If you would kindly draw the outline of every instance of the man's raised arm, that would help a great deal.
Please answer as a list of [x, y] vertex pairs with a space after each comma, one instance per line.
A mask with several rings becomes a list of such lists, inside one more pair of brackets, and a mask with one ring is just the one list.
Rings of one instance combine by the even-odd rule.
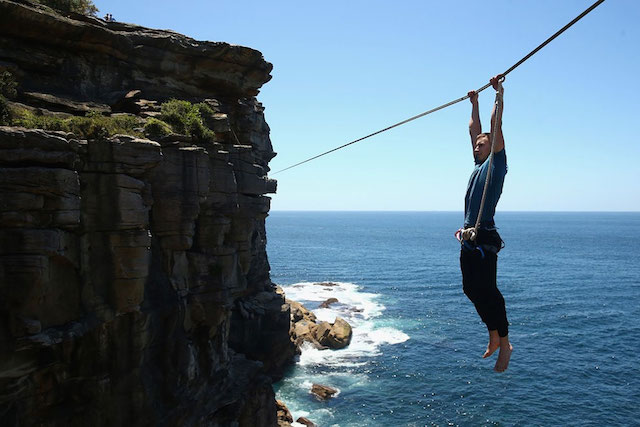
[[490, 79], [490, 82], [495, 90], [500, 93], [501, 103], [501, 108], [496, 111], [498, 105], [494, 103], [494, 106], [491, 117], [491, 133], [493, 137], [495, 131], [495, 145], [494, 152], [501, 152], [504, 148], [504, 140], [501, 126], [502, 124], [502, 115], [504, 107], [502, 96], [504, 91], [502, 84], [498, 81], [503, 77], [499, 75]]
[[472, 147], [472, 151], [475, 147], [476, 140], [478, 135], [482, 133], [482, 128], [479, 115], [478, 97], [478, 93], [473, 90], [468, 92], [469, 99], [472, 105], [472, 109], [471, 118], [469, 124], [469, 131], [471, 139]]

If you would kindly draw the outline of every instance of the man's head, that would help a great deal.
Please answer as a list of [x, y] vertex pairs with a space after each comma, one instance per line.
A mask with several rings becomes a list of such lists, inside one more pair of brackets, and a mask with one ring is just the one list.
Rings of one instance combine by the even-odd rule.
[[489, 157], [491, 149], [490, 133], [482, 133], [477, 136], [474, 149], [474, 157], [477, 162], [483, 162]]

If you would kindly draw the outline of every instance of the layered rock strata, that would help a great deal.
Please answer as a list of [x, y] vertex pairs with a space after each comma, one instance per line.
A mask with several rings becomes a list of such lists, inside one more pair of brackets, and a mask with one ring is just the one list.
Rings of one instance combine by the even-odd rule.
[[87, 141], [68, 133], [0, 126], [0, 418], [5, 425], [134, 425], [276, 426], [276, 404], [271, 384], [296, 351], [289, 338], [289, 308], [282, 293], [271, 283], [266, 250], [265, 220], [276, 182], [266, 177], [274, 154], [261, 104], [254, 98], [258, 90], [269, 78], [271, 67], [256, 50], [219, 43], [199, 42], [175, 33], [77, 16], [62, 17], [26, 2], [0, 0], [0, 67], [15, 74], [21, 88], [19, 102], [55, 114], [78, 114], [87, 109], [108, 114], [132, 108], [142, 115], [169, 97], [206, 102], [215, 108], [215, 142], [202, 143], [177, 135], [154, 141], [123, 135]]

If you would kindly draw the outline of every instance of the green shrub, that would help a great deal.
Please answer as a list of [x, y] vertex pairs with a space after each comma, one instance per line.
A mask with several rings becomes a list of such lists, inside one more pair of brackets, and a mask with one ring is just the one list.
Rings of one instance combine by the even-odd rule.
[[17, 87], [18, 85], [11, 73], [7, 71], [0, 72], [0, 95], [10, 99], [15, 98], [17, 94]]
[[201, 117], [189, 116], [187, 123], [187, 134], [200, 141], [206, 141], [211, 142], [213, 141], [214, 133], [213, 131], [204, 125]]
[[88, 139], [103, 139], [116, 134], [124, 134], [139, 137], [144, 136], [139, 130], [140, 122], [138, 118], [134, 116], [123, 115], [113, 116], [103, 116], [100, 112], [90, 111], [83, 117], [73, 117], [68, 119], [71, 129], [73, 133]]
[[209, 105], [205, 103], [198, 103], [193, 105], [198, 111], [205, 125], [210, 128], [213, 128], [214, 124], [214, 117], [213, 117], [215, 113], [213, 109]]
[[64, 120], [69, 122], [71, 130], [74, 134], [86, 139], [104, 139], [109, 136], [109, 132], [103, 120], [87, 117], [73, 117]]
[[71, 132], [80, 138], [87, 139], [103, 139], [116, 134], [125, 134], [140, 137], [144, 136], [137, 129], [140, 125], [138, 118], [130, 116], [113, 116], [115, 117], [104, 116], [98, 112], [90, 112], [84, 117], [71, 117], [65, 118], [50, 116], [38, 115], [29, 110], [20, 108], [17, 108], [11, 111], [11, 116], [10, 125], [49, 130]]
[[34, 0], [39, 3], [52, 8], [62, 12], [73, 12], [86, 15], [96, 15], [99, 9], [95, 5], [92, 0]]
[[186, 134], [187, 118], [189, 115], [193, 115], [193, 105], [187, 101], [184, 101], [175, 99], [171, 99], [161, 105], [161, 114], [160, 119], [171, 126], [174, 132], [182, 134]]
[[159, 138], [166, 136], [172, 133], [172, 129], [168, 124], [163, 121], [153, 118], [147, 120], [144, 126], [144, 133], [147, 137], [152, 139]]
[[9, 125], [10, 123], [10, 112], [6, 98], [4, 96], [0, 95], [0, 125]]
[[187, 101], [172, 99], [161, 105], [161, 114], [160, 119], [169, 125], [175, 133], [188, 135], [200, 141], [213, 141], [214, 132], [203, 122], [203, 117], [208, 120], [212, 120], [213, 110], [207, 105], [202, 103], [194, 105]]

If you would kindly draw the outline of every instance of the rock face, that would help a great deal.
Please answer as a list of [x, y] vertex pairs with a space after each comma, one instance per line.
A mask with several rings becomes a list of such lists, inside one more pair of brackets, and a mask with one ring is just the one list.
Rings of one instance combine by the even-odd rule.
[[151, 29], [118, 22], [105, 22], [101, 19], [73, 14], [67, 17], [62, 17], [24, 0], [13, 1], [0, 0], [0, 55], [4, 64], [17, 71], [24, 91], [71, 95], [78, 99], [109, 104], [132, 90], [141, 90], [155, 98], [224, 96], [237, 98], [256, 95], [260, 87], [269, 80], [272, 65], [264, 60], [261, 53], [255, 50], [220, 42], [201, 42], [171, 31]]
[[175, 136], [154, 141], [122, 135], [89, 142], [61, 132], [0, 127], [0, 417], [3, 425], [47, 425], [144, 426], [149, 425], [276, 426], [276, 404], [271, 384], [296, 351], [289, 338], [289, 306], [269, 278], [265, 225], [270, 200], [265, 194], [275, 192], [275, 182], [267, 177], [269, 160], [274, 156], [262, 107], [253, 96], [270, 77], [271, 65], [255, 50], [219, 43], [199, 42], [177, 34], [79, 16], [62, 17], [20, 1], [0, 0], [0, 67], [12, 71], [21, 85], [23, 103], [60, 113], [76, 114], [86, 106], [95, 111], [144, 108], [172, 97], [197, 101], [206, 99], [216, 109], [215, 142], [199, 143]]

